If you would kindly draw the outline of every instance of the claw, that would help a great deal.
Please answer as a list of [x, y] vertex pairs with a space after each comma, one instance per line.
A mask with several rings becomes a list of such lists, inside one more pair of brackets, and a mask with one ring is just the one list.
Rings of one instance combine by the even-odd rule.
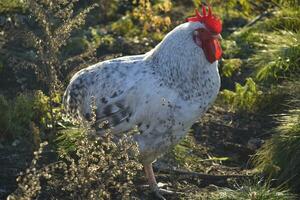
[[165, 185], [166, 184], [159, 183], [157, 184], [154, 174], [152, 166], [152, 164], [147, 164], [149, 165], [144, 165], [145, 173], [148, 180], [149, 186], [151, 190], [155, 195], [158, 199], [165, 200], [166, 198], [161, 194], [175, 194], [175, 192], [160, 188], [161, 187]]
[[157, 187], [153, 188], [152, 189], [152, 190], [156, 197], [161, 200], [166, 200], [166, 199], [161, 193], [159, 188]]
[[162, 195], [168, 195], [175, 194], [175, 192], [165, 189], [159, 188], [159, 186], [157, 185], [153, 186], [152, 185], [151, 189], [153, 193], [154, 193], [156, 197], [162, 200], [163, 200], [167, 199]]

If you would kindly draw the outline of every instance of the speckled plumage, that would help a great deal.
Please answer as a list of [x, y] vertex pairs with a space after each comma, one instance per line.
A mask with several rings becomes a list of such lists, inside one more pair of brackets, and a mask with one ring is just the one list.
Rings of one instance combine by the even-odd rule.
[[133, 128], [137, 125], [141, 133], [136, 135], [135, 139], [138, 143], [141, 155], [141, 160], [143, 164], [151, 163], [159, 156], [166, 151], [172, 146], [180, 141], [194, 122], [205, 112], [215, 99], [219, 91], [220, 83], [220, 79], [217, 66], [217, 61], [211, 64], [207, 61], [201, 48], [196, 45], [192, 37], [196, 29], [204, 27], [200, 22], [188, 22], [178, 26], [165, 37], [161, 43], [148, 53], [141, 55], [123, 57], [98, 63], [80, 71], [73, 76], [64, 96], [64, 103], [69, 113], [75, 117], [82, 120], [90, 120], [91, 112], [92, 97], [94, 97], [96, 106], [96, 120], [100, 122], [105, 120], [109, 121], [113, 132], [117, 134], [124, 132]]

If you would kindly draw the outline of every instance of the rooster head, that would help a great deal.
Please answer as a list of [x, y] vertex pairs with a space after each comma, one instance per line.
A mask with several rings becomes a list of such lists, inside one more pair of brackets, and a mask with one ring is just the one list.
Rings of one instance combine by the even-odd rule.
[[222, 32], [222, 23], [220, 19], [216, 16], [212, 14], [212, 11], [210, 5], [208, 8], [208, 14], [206, 11], [206, 6], [202, 5], [202, 16], [200, 13], [196, 8], [195, 13], [196, 11], [196, 16], [188, 18], [187, 17], [187, 22], [191, 22], [200, 23], [204, 26], [203, 27], [196, 29], [193, 36], [194, 41], [199, 47], [203, 49], [205, 55], [207, 60], [211, 63], [215, 62], [215, 61], [220, 59], [222, 55], [222, 51], [221, 46], [219, 41], [221, 37], [220, 33]]

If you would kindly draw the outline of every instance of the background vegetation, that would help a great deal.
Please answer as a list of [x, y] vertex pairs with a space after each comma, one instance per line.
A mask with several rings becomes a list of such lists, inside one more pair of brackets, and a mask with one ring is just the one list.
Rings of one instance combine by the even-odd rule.
[[[139, 187], [143, 182], [141, 168], [136, 159], [135, 145], [125, 138], [117, 145], [109, 133], [103, 138], [95, 138], [85, 126], [79, 129], [66, 117], [61, 104], [61, 96], [69, 80], [75, 72], [93, 63], [120, 56], [144, 53], [153, 48], [174, 26], [184, 22], [185, 17], [193, 15], [193, 10], [201, 4], [201, 0], [114, 0], [110, 1], [100, 0], [1, 0], [0, 5], [0, 165], [0, 198], [19, 199], [48, 199], [71, 198], [98, 199], [99, 197], [108, 199], [126, 197], [152, 199], [151, 194], [146, 194], [144, 188]], [[190, 177], [179, 177], [175, 174], [164, 174], [160, 171], [158, 178], [167, 183], [167, 186], [181, 193], [168, 197], [174, 199], [296, 199], [300, 186], [300, 67], [300, 4], [299, 0], [239, 1], [231, 0], [221, 1], [215, 0], [209, 2], [217, 14], [222, 18], [224, 27], [222, 44], [224, 52], [220, 65], [222, 84], [221, 92], [213, 108], [197, 123], [193, 126], [191, 132], [184, 140], [165, 156], [157, 162], [159, 167], [164, 166], [207, 173], [213, 176], [222, 175], [238, 175], [239, 178], [222, 180]], [[247, 180], [239, 179], [246, 176]]]

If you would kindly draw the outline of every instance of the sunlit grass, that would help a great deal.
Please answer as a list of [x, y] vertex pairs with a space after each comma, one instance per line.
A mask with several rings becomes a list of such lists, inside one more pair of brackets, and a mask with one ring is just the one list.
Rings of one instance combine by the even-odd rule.
[[264, 182], [260, 180], [245, 180], [240, 183], [236, 183], [233, 188], [223, 188], [215, 186], [213, 187], [213, 191], [203, 192], [199, 192], [191, 196], [187, 199], [208, 200], [296, 200], [297, 196], [293, 194], [287, 189], [283, 187], [271, 187], [270, 182], [268, 181]]
[[278, 179], [279, 182], [283, 183], [287, 183], [295, 188], [293, 189], [299, 190], [300, 186], [300, 176], [299, 178], [300, 170], [300, 153], [299, 149], [300, 145], [300, 112], [299, 108], [294, 110], [291, 110], [286, 114], [277, 117], [280, 124], [275, 130], [276, 134], [272, 136], [272, 138], [266, 141], [262, 148], [258, 151], [253, 160], [258, 170], [267, 174], [274, 178]]
[[300, 55], [299, 34], [295, 34], [287, 31], [282, 31], [282, 32], [275, 34], [274, 33], [266, 37], [266, 43], [268, 43], [265, 48], [250, 58], [249, 65], [253, 65], [256, 69], [255, 73], [255, 77], [257, 81], [261, 81], [265, 83], [273, 83], [281, 79], [289, 78], [298, 76], [300, 73], [299, 64], [300, 66]]
[[265, 184], [261, 185], [257, 183], [251, 184], [238, 186], [236, 190], [228, 189], [223, 189], [219, 191], [218, 191], [216, 196], [211, 198], [212, 200], [216, 199], [221, 200], [240, 200], [244, 199], [255, 200], [292, 200], [296, 199], [296, 196], [292, 194], [287, 190], [282, 189], [278, 188], [271, 188], [269, 185]]

